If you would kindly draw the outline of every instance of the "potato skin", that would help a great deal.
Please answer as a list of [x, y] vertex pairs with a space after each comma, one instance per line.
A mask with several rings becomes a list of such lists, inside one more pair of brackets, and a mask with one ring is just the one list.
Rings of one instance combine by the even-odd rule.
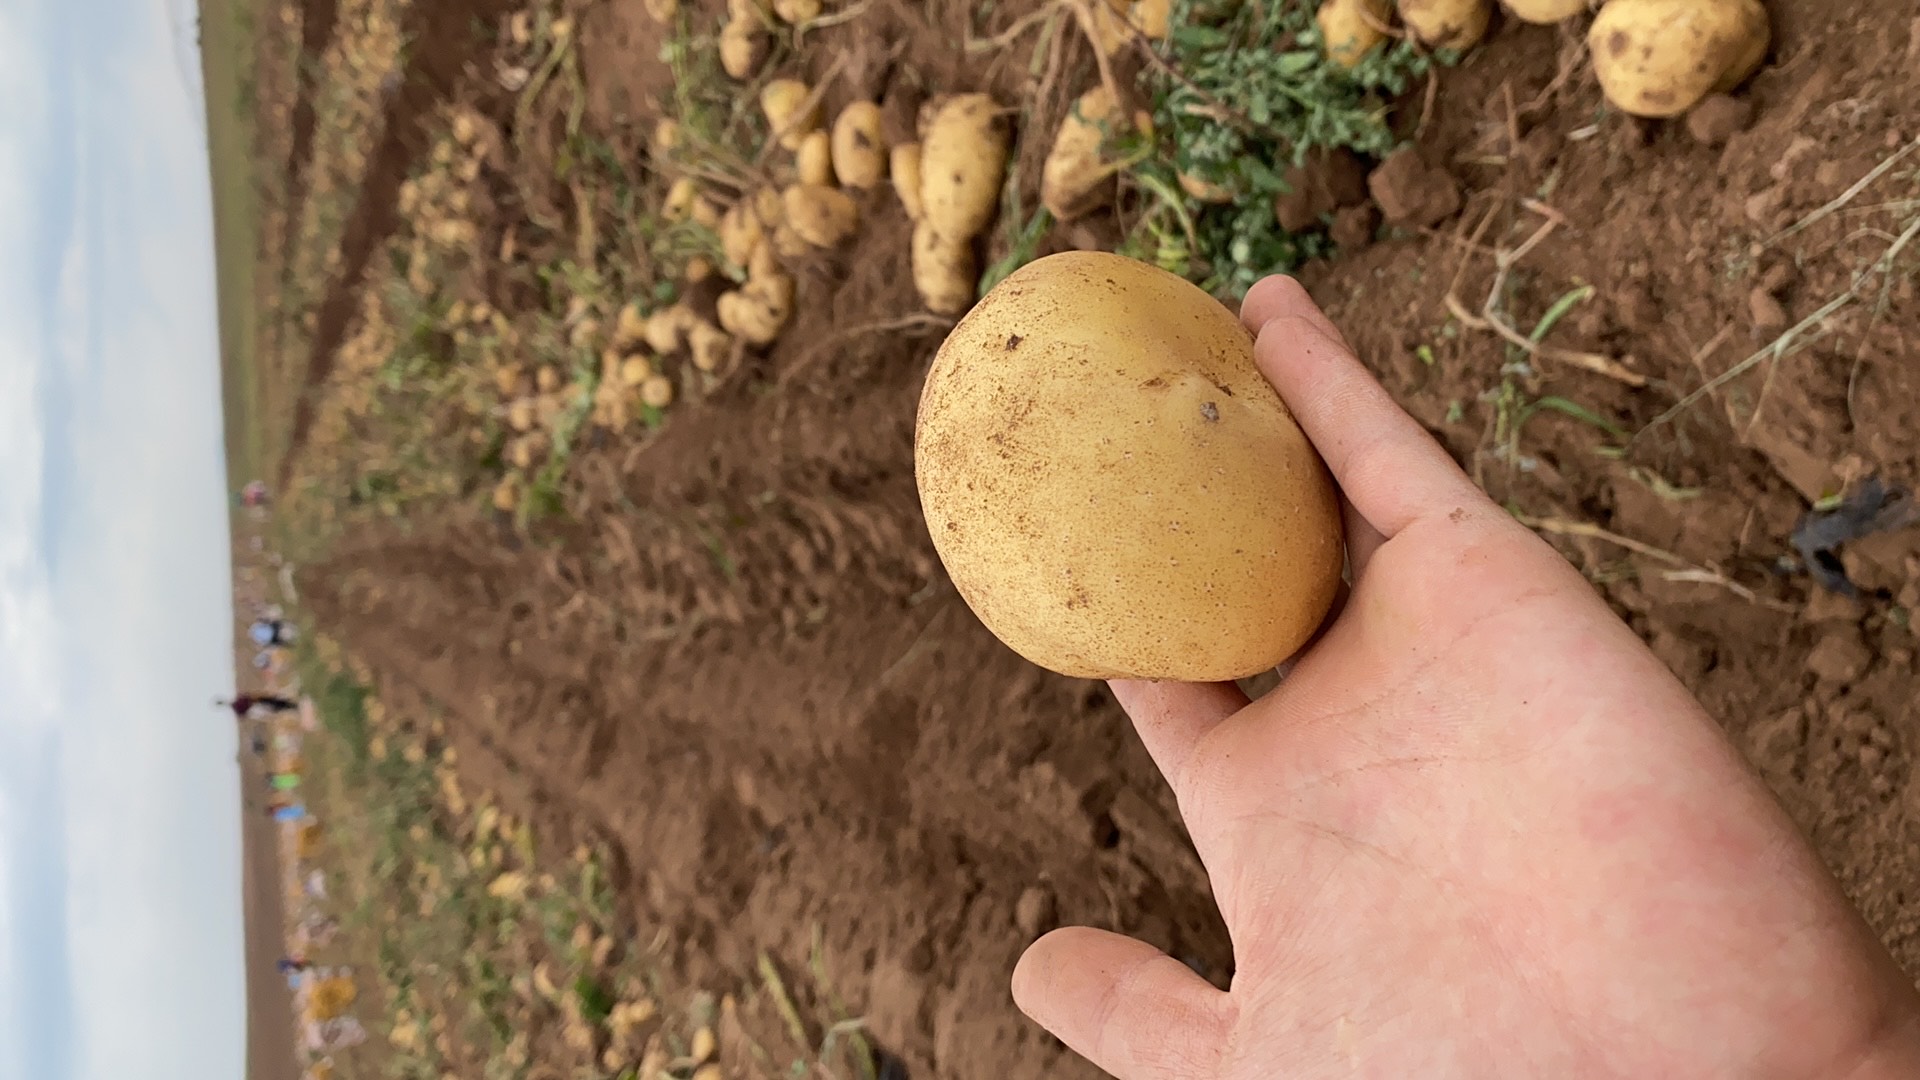
[[1543, 25], [1555, 23], [1590, 10], [1590, 0], [1502, 0], [1503, 6], [1516, 17], [1525, 22]]
[[1463, 50], [1478, 44], [1485, 34], [1491, 18], [1492, 0], [1399, 0], [1399, 10], [1402, 22], [1420, 41], [1434, 47]]
[[788, 188], [783, 197], [785, 224], [804, 242], [817, 248], [832, 248], [848, 238], [858, 225], [858, 207], [851, 197], [838, 189], [826, 186], [801, 184]]
[[778, 135], [780, 146], [796, 152], [807, 135], [821, 127], [821, 113], [818, 104], [807, 106], [812, 90], [805, 84], [793, 79], [777, 79], [768, 83], [761, 91], [760, 104], [771, 133]]
[[1118, 163], [1103, 153], [1107, 137], [1123, 125], [1117, 101], [1103, 83], [1081, 95], [1061, 125], [1042, 168], [1041, 202], [1059, 221], [1071, 221], [1099, 207], [1103, 201], [1105, 182], [1118, 171]]
[[911, 263], [915, 288], [931, 312], [946, 315], [958, 315], [973, 302], [979, 273], [970, 241], [956, 241], [938, 234], [928, 222], [922, 221], [916, 227], [912, 238]]
[[831, 138], [831, 153], [833, 169], [842, 185], [864, 190], [872, 188], [886, 176], [888, 161], [882, 114], [879, 105], [869, 101], [859, 101], [848, 105], [834, 121]]
[[1638, 117], [1665, 118], [1683, 114], [1708, 93], [1732, 89], [1752, 74], [1764, 57], [1771, 37], [1768, 15], [1758, 0], [1611, 0], [1589, 29], [1588, 44], [1603, 93], [1617, 107]]
[[1340, 584], [1344, 550], [1337, 495], [1324, 465], [1280, 399], [1253, 364], [1251, 337], [1232, 314], [1190, 283], [1145, 264], [1101, 252], [1067, 252], [1033, 262], [1004, 280], [959, 323], [934, 360], [921, 398], [916, 427], [916, 479], [932, 539], [956, 587], [985, 625], [1017, 652], [1043, 667], [1071, 676], [1216, 681], [1243, 677], [1271, 668], [1297, 651], [1321, 624]]
[[1382, 27], [1388, 26], [1390, 15], [1386, 0], [1324, 0], [1316, 14], [1316, 22], [1322, 32], [1325, 55], [1334, 63], [1347, 68], [1354, 67], [1372, 50], [1387, 39]]
[[823, 131], [814, 131], [804, 137], [796, 154], [796, 170], [801, 184], [831, 186], [835, 182], [829, 135]]
[[921, 146], [917, 141], [894, 145], [890, 152], [890, 173], [896, 192], [910, 221], [919, 222], [925, 214], [921, 198]]
[[1009, 133], [994, 99], [984, 94], [964, 94], [947, 98], [932, 110], [922, 140], [920, 193], [924, 216], [942, 236], [957, 240], [971, 240], [992, 221], [1007, 163]]

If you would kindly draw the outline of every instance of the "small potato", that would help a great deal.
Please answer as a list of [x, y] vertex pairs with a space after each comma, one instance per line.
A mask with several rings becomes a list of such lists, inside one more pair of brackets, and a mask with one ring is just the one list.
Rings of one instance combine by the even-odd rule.
[[842, 185], [864, 190], [872, 187], [885, 177], [888, 165], [881, 108], [872, 101], [857, 101], [847, 106], [836, 119], [832, 129], [831, 150], [833, 171]]
[[1090, 41], [1104, 57], [1113, 58], [1132, 40], [1133, 30], [1129, 23], [1130, 12], [1126, 0], [1088, 0], [1083, 9]]
[[783, 195], [785, 222], [800, 239], [815, 247], [828, 248], [836, 246], [851, 236], [858, 224], [858, 207], [852, 198], [840, 190], [828, 186], [799, 184], [787, 189]]
[[1386, 40], [1385, 29], [1391, 20], [1387, 0], [1324, 0], [1316, 14], [1316, 22], [1321, 31], [1324, 51], [1329, 60], [1342, 67], [1353, 68], [1370, 52]]
[[682, 144], [682, 130], [679, 122], [671, 118], [662, 118], [656, 125], [651, 142], [651, 148], [654, 155], [662, 160], [670, 157]]
[[665, 355], [678, 351], [682, 344], [686, 331], [699, 317], [682, 302], [652, 314], [648, 321], [644, 337], [648, 348], [656, 354]]
[[722, 247], [723, 256], [730, 265], [745, 268], [752, 259], [755, 251], [765, 243], [765, 230], [751, 203], [743, 199], [728, 210], [721, 220], [717, 231]]
[[764, 279], [787, 276], [776, 256], [773, 245], [762, 242], [753, 252], [746, 265], [749, 280]]
[[750, 80], [765, 61], [769, 50], [768, 34], [757, 19], [735, 19], [724, 27], [719, 40], [719, 51], [723, 68], [730, 77], [738, 81]]
[[653, 369], [649, 360], [644, 356], [636, 354], [627, 357], [620, 364], [619, 373], [621, 381], [629, 387], [637, 387], [653, 374]]
[[702, 321], [695, 324], [689, 334], [689, 346], [692, 362], [697, 370], [710, 373], [718, 370], [723, 365], [731, 350], [732, 340], [726, 332]]
[[1423, 43], [1438, 48], [1465, 50], [1479, 43], [1486, 33], [1491, 16], [1492, 0], [1399, 0], [1399, 10], [1402, 22]]
[[714, 275], [715, 269], [710, 260], [703, 256], [693, 256], [687, 261], [683, 274], [684, 280], [690, 284], [697, 284], [705, 281]]
[[727, 333], [756, 345], [766, 345], [775, 341], [792, 317], [795, 284], [789, 276], [751, 280], [740, 289], [723, 294], [716, 304], [721, 326]]
[[921, 157], [921, 199], [925, 218], [941, 236], [967, 241], [982, 232], [993, 219], [1007, 162], [1009, 135], [1004, 117], [992, 98], [984, 94], [963, 94], [947, 98], [935, 104], [923, 134]]
[[1117, 171], [1120, 164], [1104, 151], [1108, 140], [1124, 122], [1114, 94], [1102, 83], [1082, 94], [1062, 124], [1043, 166], [1041, 193], [1042, 203], [1059, 221], [1071, 221], [1099, 207], [1105, 200], [1107, 182]]
[[536, 373], [535, 385], [537, 390], [543, 394], [551, 393], [559, 389], [561, 382], [559, 371], [550, 365], [540, 367]]
[[670, 222], [678, 222], [686, 220], [692, 216], [696, 202], [699, 198], [698, 190], [693, 180], [683, 177], [676, 180], [670, 185], [662, 207], [662, 216]]
[[1178, 184], [1188, 196], [1201, 203], [1214, 204], [1225, 204], [1234, 201], [1233, 192], [1223, 185], [1186, 172], [1177, 173]]
[[955, 315], [965, 311], [974, 299], [978, 275], [977, 264], [970, 241], [955, 241], [940, 235], [925, 220], [916, 227], [912, 238], [911, 261], [915, 287], [930, 311], [944, 315]]
[[721, 212], [715, 204], [703, 196], [697, 196], [692, 203], [689, 215], [694, 222], [708, 229], [717, 229], [721, 216]]
[[656, 373], [643, 382], [638, 390], [642, 403], [656, 410], [666, 408], [674, 399], [674, 386], [670, 378]]
[[835, 181], [830, 138], [826, 131], [813, 131], [804, 137], [796, 154], [796, 169], [801, 185], [832, 186]]
[[1536, 24], [1552, 24], [1588, 11], [1591, 6], [1590, 0], [1502, 0], [1503, 5], [1516, 17], [1523, 21]]
[[1170, 28], [1171, 0], [1135, 0], [1128, 17], [1130, 25], [1149, 40], [1163, 40], [1168, 36]]
[[533, 430], [537, 423], [537, 411], [535, 401], [529, 397], [521, 397], [509, 403], [505, 411], [505, 417], [509, 428], [518, 433], [525, 433]]
[[776, 15], [786, 23], [796, 25], [818, 18], [822, 10], [821, 0], [773, 0], [773, 8]]
[[518, 507], [521, 496], [521, 486], [519, 478], [515, 475], [509, 475], [502, 478], [494, 488], [491, 497], [491, 504], [495, 510], [501, 513], [513, 513]]
[[750, 21], [758, 23], [766, 18], [769, 7], [768, 0], [727, 0], [727, 7], [730, 19], [736, 21]]
[[921, 197], [921, 144], [909, 142], [891, 147], [889, 168], [895, 190], [910, 220], [921, 221], [924, 212]]
[[666, 23], [671, 21], [679, 10], [679, 0], [646, 0], [645, 7], [651, 17], [657, 22]]
[[1255, 363], [1252, 337], [1233, 313], [1198, 287], [1152, 266], [1103, 252], [1067, 252], [1038, 260], [1016, 271], [965, 316], [943, 344], [927, 375], [916, 419], [914, 472], [929, 533], [958, 593], [991, 631], [1031, 662], [1074, 677], [1223, 682], [1268, 670], [1292, 655], [1318, 630], [1341, 587], [1344, 544], [1340, 501], [1325, 464]]
[[806, 136], [822, 126], [821, 110], [817, 103], [807, 104], [812, 92], [804, 83], [793, 79], [777, 79], [768, 83], [761, 92], [760, 103], [771, 133], [777, 137], [781, 146], [791, 151], [797, 151]]
[[1729, 91], [1750, 76], [1764, 58], [1771, 37], [1767, 10], [1756, 0], [1611, 0], [1595, 19], [1587, 38], [1598, 80], [1607, 99], [1623, 111], [1640, 117], [1663, 118], [1681, 115], [1709, 93]]

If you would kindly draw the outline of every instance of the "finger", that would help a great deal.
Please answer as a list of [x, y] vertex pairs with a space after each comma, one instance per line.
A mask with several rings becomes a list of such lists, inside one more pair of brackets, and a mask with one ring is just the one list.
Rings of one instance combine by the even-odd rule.
[[1049, 933], [1030, 946], [1017, 965], [1013, 977], [1013, 997], [1023, 1012], [1094, 1064], [1122, 1080], [1184, 1080], [1213, 1077], [1231, 1025], [1229, 999], [1187, 967], [1147, 944], [1100, 930], [1072, 926]]
[[1234, 683], [1186, 683], [1166, 681], [1116, 681], [1110, 683], [1113, 693], [1134, 724], [1148, 752], [1177, 795], [1184, 793], [1183, 775], [1200, 739], [1249, 703], [1247, 696]]
[[1385, 541], [1385, 536], [1353, 506], [1350, 500], [1342, 498], [1342, 511], [1349, 568], [1348, 581], [1357, 581], [1364, 572], [1373, 555]]
[[1273, 275], [1259, 281], [1248, 292], [1242, 303], [1241, 320], [1244, 326], [1255, 335], [1269, 322], [1282, 317], [1297, 317], [1312, 321], [1329, 337], [1351, 352], [1351, 347], [1344, 335], [1323, 312], [1297, 280], [1283, 275]]
[[1414, 520], [1471, 505], [1476, 511], [1486, 507], [1486, 497], [1418, 423], [1400, 407], [1343, 343], [1295, 281], [1270, 277], [1254, 287], [1243, 310], [1250, 315], [1272, 314], [1259, 330], [1255, 348], [1256, 361], [1299, 421], [1353, 506], [1388, 539]]

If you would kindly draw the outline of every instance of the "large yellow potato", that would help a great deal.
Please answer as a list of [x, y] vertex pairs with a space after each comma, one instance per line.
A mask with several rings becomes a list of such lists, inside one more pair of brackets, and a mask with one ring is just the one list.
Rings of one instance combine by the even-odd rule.
[[1107, 140], [1126, 126], [1114, 95], [1102, 82], [1080, 96], [1062, 124], [1042, 168], [1041, 202], [1059, 221], [1071, 221], [1101, 206], [1109, 179], [1119, 170], [1119, 161], [1105, 152]]
[[1009, 133], [1000, 109], [987, 94], [963, 94], [947, 98], [932, 109], [921, 140], [921, 200], [924, 216], [940, 235], [956, 240], [969, 240], [980, 233], [992, 220], [1007, 164]]
[[807, 135], [821, 127], [821, 110], [817, 102], [809, 103], [813, 93], [806, 84], [793, 79], [775, 79], [761, 90], [760, 103], [770, 131], [784, 148], [796, 152]]
[[719, 48], [723, 68], [734, 80], [745, 81], [751, 78], [765, 60], [768, 49], [767, 34], [758, 19], [734, 19], [726, 25], [720, 37]]
[[1271, 668], [1293, 654], [1322, 623], [1340, 584], [1343, 542], [1337, 494], [1320, 458], [1254, 363], [1251, 337], [1233, 314], [1186, 280], [1107, 252], [1069, 252], [1038, 260], [1007, 277], [962, 320], [941, 348], [926, 379], [916, 427], [916, 477], [931, 537], [958, 591], [990, 630], [1032, 662], [1067, 675], [1213, 681], [1244, 677]]
[[834, 247], [852, 235], [858, 224], [858, 206], [850, 196], [835, 188], [819, 185], [800, 184], [787, 188], [783, 196], [784, 222], [801, 240], [815, 247], [824, 248]]
[[921, 145], [915, 141], [892, 146], [889, 157], [889, 171], [897, 194], [910, 220], [918, 222], [923, 216], [924, 209], [921, 200]]
[[803, 138], [796, 154], [796, 172], [802, 184], [810, 185], [831, 186], [835, 180], [831, 152], [830, 136], [824, 131], [813, 131]]
[[1462, 50], [1472, 47], [1484, 37], [1490, 21], [1493, 0], [1399, 0], [1398, 5], [1402, 23], [1422, 42], [1435, 47]]
[[1608, 100], [1628, 114], [1662, 119], [1682, 114], [1710, 92], [1730, 90], [1750, 76], [1764, 58], [1771, 37], [1768, 16], [1759, 0], [1610, 0], [1589, 29], [1588, 43], [1599, 82]]
[[842, 185], [865, 190], [874, 186], [887, 174], [888, 157], [880, 107], [872, 101], [857, 101], [843, 109], [832, 127], [831, 152], [833, 170]]
[[1391, 20], [1387, 0], [1324, 0], [1316, 13], [1316, 22], [1322, 34], [1324, 51], [1329, 60], [1341, 66], [1350, 68], [1356, 65], [1372, 50], [1386, 40], [1385, 29]]
[[1590, 10], [1590, 0], [1502, 0], [1503, 5], [1514, 15], [1522, 21], [1538, 24], [1552, 24]]

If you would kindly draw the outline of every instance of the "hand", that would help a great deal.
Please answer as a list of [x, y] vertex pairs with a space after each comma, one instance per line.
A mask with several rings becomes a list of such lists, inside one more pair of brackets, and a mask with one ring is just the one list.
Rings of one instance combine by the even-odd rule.
[[1019, 1006], [1076, 1050], [1123, 1080], [1295, 1080], [1312, 1077], [1787, 1078], [1920, 1076], [1920, 1002], [1793, 827], [1694, 699], [1553, 550], [1492, 503], [1369, 375], [1296, 282], [1276, 277], [1250, 292], [1241, 317], [1258, 335], [1256, 357], [1344, 487], [1353, 588], [1348, 604], [1274, 691], [1253, 704], [1232, 685], [1117, 683], [1113, 688], [1174, 791], [1233, 941], [1237, 972], [1225, 993], [1150, 946], [1095, 929], [1063, 928], [1033, 944], [1013, 975]]

